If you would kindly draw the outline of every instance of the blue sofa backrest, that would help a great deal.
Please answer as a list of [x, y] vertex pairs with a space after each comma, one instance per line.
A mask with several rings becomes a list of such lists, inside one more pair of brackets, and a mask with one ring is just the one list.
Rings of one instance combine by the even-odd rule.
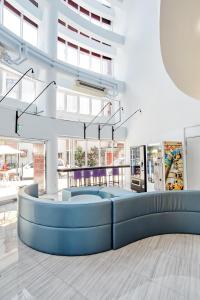
[[136, 217], [157, 213], [164, 212], [187, 211], [200, 211], [200, 191], [171, 191], [167, 192], [158, 192], [142, 193], [138, 194], [128, 195], [124, 197], [120, 197], [113, 199], [113, 223], [120, 222]]

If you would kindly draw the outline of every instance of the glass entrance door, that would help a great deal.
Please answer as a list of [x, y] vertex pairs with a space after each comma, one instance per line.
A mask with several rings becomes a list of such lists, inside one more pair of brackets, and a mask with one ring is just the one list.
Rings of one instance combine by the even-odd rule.
[[39, 187], [39, 192], [44, 193], [46, 188], [45, 169], [45, 143], [40, 141], [27, 141], [23, 140], [6, 138], [2, 137], [0, 140], [0, 200], [6, 200], [16, 198], [18, 190], [18, 188], [27, 185], [34, 183], [38, 183]]

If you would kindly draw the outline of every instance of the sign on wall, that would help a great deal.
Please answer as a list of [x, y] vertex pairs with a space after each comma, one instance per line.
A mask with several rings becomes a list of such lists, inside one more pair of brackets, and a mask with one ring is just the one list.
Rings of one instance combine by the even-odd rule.
[[168, 190], [183, 190], [184, 188], [184, 177], [183, 156], [183, 147], [182, 142], [164, 142], [164, 157], [165, 177], [165, 189]]

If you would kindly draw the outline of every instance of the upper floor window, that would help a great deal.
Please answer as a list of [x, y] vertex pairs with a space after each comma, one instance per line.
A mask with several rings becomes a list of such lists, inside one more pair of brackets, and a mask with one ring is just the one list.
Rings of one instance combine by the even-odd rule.
[[91, 68], [90, 67], [90, 52], [88, 50], [81, 47], [80, 48], [80, 67], [87, 69]]
[[67, 56], [69, 60], [70, 63], [74, 65], [78, 65], [78, 46], [72, 43], [68, 42], [67, 45]]
[[[2, 94], [4, 94], [12, 88], [18, 80], [19, 78], [20, 77], [15, 74], [10, 72], [3, 72], [5, 77], [5, 82], [3, 82], [3, 89]], [[19, 85], [15, 85], [17, 86], [9, 93], [9, 97], [15, 99], [19, 99], [20, 90], [20, 86]]]
[[21, 89], [21, 100], [24, 102], [28, 102], [28, 103], [32, 101], [33, 101], [34, 97], [35, 99], [36, 93], [36, 85], [34, 81], [26, 78], [25, 77], [22, 81], [21, 86], [22, 84]]
[[100, 26], [101, 19], [100, 16], [97, 15], [93, 13], [91, 13], [91, 22], [95, 24]]
[[65, 109], [65, 93], [61, 91], [58, 91], [57, 94], [57, 110], [60, 111], [64, 111]]
[[31, 44], [35, 46], [37, 46], [38, 40], [38, 27], [36, 23], [35, 23], [25, 16], [23, 16], [23, 39], [30, 43]]
[[90, 12], [86, 9], [82, 7], [80, 7], [80, 15], [84, 18], [88, 20], [90, 20]]
[[103, 18], [102, 19], [102, 27], [106, 29], [109, 29], [111, 25], [111, 21], [107, 19]]
[[99, 99], [94, 98], [93, 100], [92, 98], [92, 103], [91, 114], [95, 116], [95, 115], [99, 114], [100, 110], [101, 112], [102, 106], [102, 101]]
[[58, 59], [63, 60], [65, 61], [66, 59], [66, 49], [65, 40], [59, 37], [58, 38], [57, 51], [57, 55]]
[[111, 45], [106, 43], [102, 41], [102, 42], [91, 36], [90, 36], [87, 34], [81, 31], [80, 31], [73, 26], [72, 26], [68, 24], [67, 26], [66, 22], [60, 19], [58, 19], [58, 23], [61, 24], [61, 25], [66, 27], [70, 30], [85, 37], [90, 39], [96, 42], [101, 43], [104, 45], [109, 46], [107, 47], [111, 47]]
[[[83, 7], [78, 5], [75, 1], [69, 0], [65, 0], [63, 1], [68, 3], [68, 7], [73, 10], [77, 13], [78, 13], [84, 18], [99, 26], [101, 26], [106, 29], [109, 30], [113, 29], [112, 28], [112, 24], [111, 20], [107, 19], [96, 14], [90, 11]], [[106, 0], [103, 4], [102, 2], [103, 5], [108, 6], [109, 5]]]
[[58, 59], [65, 61], [76, 66], [79, 66], [85, 69], [88, 69], [98, 73], [101, 73], [107, 75], [112, 75], [112, 70], [113, 66], [112, 62], [112, 58], [105, 56], [100, 55], [100, 54], [95, 52], [91, 52], [87, 49], [78, 46], [70, 42], [66, 42], [63, 38], [58, 37], [58, 41], [57, 54]]
[[90, 113], [90, 98], [85, 96], [81, 96], [80, 99], [80, 114], [84, 114], [89, 115]]
[[6, 1], [4, 1], [3, 14], [3, 25], [13, 32], [14, 33], [19, 36], [21, 35], [21, 13]]
[[[23, 78], [21, 82], [9, 93], [8, 98], [10, 98], [23, 101], [24, 102], [30, 102], [35, 98], [36, 94], [36, 81], [30, 78], [26, 77], [27, 78]], [[15, 83], [19, 80], [20, 76], [19, 74], [10, 71], [6, 68], [1, 68], [0, 70], [2, 81], [0, 91], [0, 95], [3, 95], [13, 87]]]
[[32, 45], [37, 46], [38, 42], [38, 25], [33, 21], [29, 18], [24, 15], [7, 1], [4, 1], [3, 10], [3, 25], [13, 32], [15, 34], [21, 37]]
[[99, 73], [101, 72], [101, 55], [96, 53], [92, 52], [91, 57], [91, 67], [92, 71]]
[[112, 59], [109, 57], [103, 56], [102, 59], [102, 73], [106, 75], [112, 75]]
[[77, 4], [73, 1], [72, 0], [68, 0], [68, 3], [71, 9], [76, 10], [74, 11], [78, 10], [78, 6], [79, 8], [78, 4]]
[[[102, 98], [98, 98], [72, 93], [70, 93], [64, 90], [59, 89], [57, 93], [57, 111], [58, 117], [61, 116], [63, 117], [64, 114], [73, 114], [77, 119], [77, 114], [84, 116], [93, 116], [99, 114], [99, 113], [104, 106], [106, 106], [104, 110], [100, 115], [101, 116], [107, 117], [111, 115], [111, 112], [112, 106], [108, 105], [108, 101]], [[68, 118], [68, 115], [66, 115], [66, 118]]]
[[72, 113], [76, 113], [78, 109], [78, 100], [76, 95], [68, 95], [67, 98], [67, 108], [66, 106], [67, 112]]

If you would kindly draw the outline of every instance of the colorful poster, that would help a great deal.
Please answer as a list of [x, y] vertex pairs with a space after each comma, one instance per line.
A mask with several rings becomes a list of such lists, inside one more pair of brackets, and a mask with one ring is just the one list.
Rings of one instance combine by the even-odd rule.
[[182, 142], [164, 142], [164, 151], [165, 179], [165, 189], [168, 190], [183, 190], [184, 188], [184, 178], [183, 157], [183, 149]]

